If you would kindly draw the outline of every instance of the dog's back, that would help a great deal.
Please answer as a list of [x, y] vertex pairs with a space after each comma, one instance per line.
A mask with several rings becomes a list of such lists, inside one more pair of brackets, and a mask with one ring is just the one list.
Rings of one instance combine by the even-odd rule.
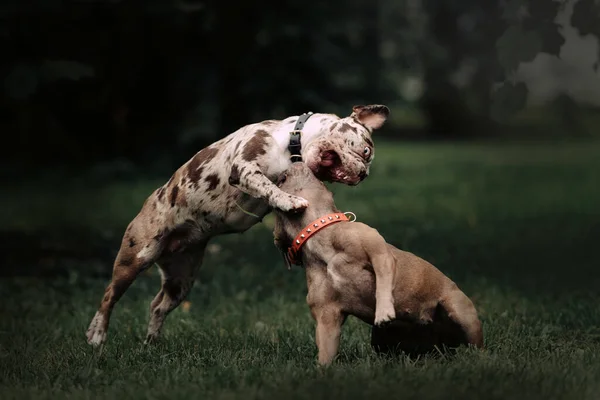
[[[418, 353], [432, 350], [436, 346], [456, 347], [461, 344], [471, 344], [477, 347], [483, 347], [483, 337], [481, 325], [475, 308], [471, 300], [459, 288], [455, 283], [432, 264], [412, 253], [401, 250], [388, 243], [389, 256], [394, 258], [393, 294], [396, 319], [382, 328], [374, 326], [372, 339], [374, 347], [378, 349], [397, 347], [408, 353]], [[374, 229], [363, 223], [346, 223], [330, 227], [330, 233], [324, 241], [313, 239], [320, 242], [319, 246], [331, 246], [337, 249], [339, 257], [348, 261], [343, 263], [329, 263], [325, 269], [322, 263], [309, 262], [306, 266], [307, 278], [309, 285], [309, 304], [330, 301], [339, 302], [344, 311], [372, 325], [375, 311], [376, 301], [375, 297], [376, 279], [373, 270], [363, 262], [369, 260], [362, 255], [365, 244], [373, 234]]]

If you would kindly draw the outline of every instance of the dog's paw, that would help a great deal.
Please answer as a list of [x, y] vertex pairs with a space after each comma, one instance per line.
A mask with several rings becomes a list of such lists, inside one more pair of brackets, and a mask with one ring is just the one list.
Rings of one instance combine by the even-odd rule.
[[305, 199], [301, 197], [296, 197], [292, 200], [293, 206], [290, 211], [300, 211], [305, 209], [309, 206], [309, 202]]
[[153, 333], [148, 333], [150, 334], [147, 334], [146, 338], [143, 343], [145, 345], [143, 346], [148, 346], [157, 345], [160, 341], [160, 337], [157, 333], [151, 334]]
[[95, 347], [102, 345], [106, 341], [107, 335], [105, 327], [104, 317], [101, 313], [96, 313], [86, 333], [87, 343]]
[[374, 324], [379, 327], [384, 325], [390, 322], [396, 318], [395, 309], [391, 306], [383, 308], [384, 307], [377, 307], [376, 311]]
[[291, 195], [282, 201], [278, 208], [285, 212], [297, 212], [301, 211], [305, 209], [309, 206], [309, 202], [305, 199], [301, 197]]

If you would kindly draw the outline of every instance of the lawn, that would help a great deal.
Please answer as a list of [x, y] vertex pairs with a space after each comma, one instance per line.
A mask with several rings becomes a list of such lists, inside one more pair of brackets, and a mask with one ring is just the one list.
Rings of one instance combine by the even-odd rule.
[[344, 326], [340, 356], [331, 368], [321, 371], [315, 364], [314, 325], [305, 302], [306, 285], [302, 269], [286, 270], [271, 241], [271, 217], [242, 235], [223, 236], [212, 242], [198, 281], [187, 302], [168, 317], [161, 344], [143, 347], [149, 303], [160, 286], [155, 268], [140, 277], [116, 306], [109, 332], [109, 341], [100, 354], [85, 343], [84, 333], [102, 295], [120, 236], [147, 195], [170, 176], [113, 182], [89, 178], [44, 180], [5, 187], [0, 207], [4, 233], [2, 251], [5, 259], [0, 287], [2, 295], [0, 337], [0, 398], [117, 398], [304, 399], [358, 398], [431, 399], [599, 399], [600, 391], [600, 144], [591, 142], [496, 144], [396, 144], [379, 142], [370, 178], [356, 188], [333, 185], [338, 207], [356, 213], [358, 219], [375, 227], [393, 244], [429, 260], [449, 276], [473, 299], [484, 325], [486, 351], [463, 349], [454, 357], [427, 357], [417, 360], [378, 357], [369, 349], [369, 327], [351, 318]]

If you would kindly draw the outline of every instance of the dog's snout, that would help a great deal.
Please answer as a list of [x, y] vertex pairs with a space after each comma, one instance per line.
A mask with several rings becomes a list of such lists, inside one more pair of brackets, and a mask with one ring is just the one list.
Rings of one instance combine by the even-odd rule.
[[361, 181], [365, 179], [368, 175], [367, 171], [365, 170], [360, 172], [359, 177]]

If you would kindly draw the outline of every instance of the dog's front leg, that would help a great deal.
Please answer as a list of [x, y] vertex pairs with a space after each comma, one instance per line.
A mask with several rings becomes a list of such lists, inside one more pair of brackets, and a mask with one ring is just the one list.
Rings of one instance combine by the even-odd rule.
[[235, 161], [232, 166], [229, 178], [229, 184], [235, 187], [255, 198], [259, 198], [265, 200], [271, 207], [279, 209], [285, 212], [302, 210], [308, 207], [308, 201], [301, 197], [288, 194], [280, 189], [263, 174], [258, 165], [254, 163], [236, 164]]
[[322, 366], [327, 366], [331, 364], [338, 352], [342, 326], [345, 320], [344, 314], [338, 309], [334, 307], [325, 307], [313, 312], [317, 325], [315, 338], [318, 349], [318, 363]]
[[393, 288], [395, 276], [395, 260], [393, 256], [390, 252], [384, 239], [378, 233], [368, 238], [370, 244], [367, 249], [375, 275], [375, 290], [376, 304], [374, 324], [379, 326], [396, 318], [393, 294]]
[[383, 255], [376, 257], [373, 261], [373, 266], [376, 277], [376, 307], [374, 325], [379, 326], [396, 318], [393, 295], [393, 288], [395, 265], [391, 255]]

